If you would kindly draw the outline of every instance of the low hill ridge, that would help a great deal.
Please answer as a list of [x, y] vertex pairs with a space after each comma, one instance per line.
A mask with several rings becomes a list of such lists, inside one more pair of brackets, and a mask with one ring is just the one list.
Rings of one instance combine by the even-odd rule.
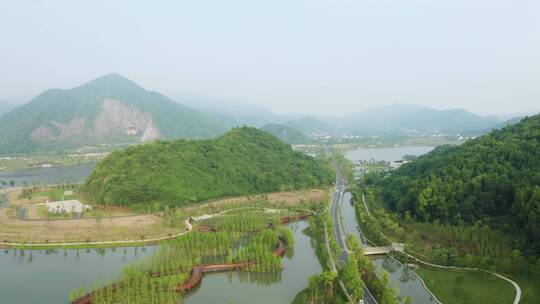
[[242, 127], [233, 129], [215, 139], [203, 140], [184, 140], [162, 141], [131, 147], [126, 150], [114, 152], [98, 164], [86, 183], [86, 188], [89, 194], [95, 201], [104, 203], [129, 206], [137, 205], [141, 206], [153, 202], [158, 202], [162, 204], [180, 206], [208, 199], [226, 196], [261, 193], [318, 187], [330, 184], [333, 179], [333, 172], [328, 162], [315, 159], [310, 156], [292, 150], [290, 146], [268, 133], [254, 128]]
[[516, 247], [529, 255], [540, 256], [540, 169], [540, 114], [523, 119], [517, 123], [457, 146], [442, 146], [393, 172], [386, 178], [380, 181], [384, 198], [391, 208], [403, 214], [407, 212], [417, 219], [425, 221], [438, 221], [455, 224], [465, 223], [473, 224], [479, 221], [501, 229], [513, 236]]

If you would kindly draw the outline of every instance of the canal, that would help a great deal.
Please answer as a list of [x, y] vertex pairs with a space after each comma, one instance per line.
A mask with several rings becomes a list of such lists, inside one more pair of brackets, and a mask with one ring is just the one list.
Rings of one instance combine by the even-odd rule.
[[[425, 289], [420, 279], [416, 273], [400, 263], [387, 256], [379, 256], [372, 259], [380, 275], [384, 271], [389, 273], [391, 282], [394, 288], [398, 290], [401, 297], [410, 297], [415, 304], [426, 304], [437, 303], [431, 296], [429, 292]], [[348, 151], [345, 154], [346, 158], [352, 161], [367, 161], [371, 160], [392, 162], [401, 159], [406, 155], [411, 155], [418, 156], [430, 152], [435, 147], [427, 146], [410, 146], [408, 147], [380, 148], [360, 148]], [[347, 192], [344, 195], [342, 203], [342, 213], [345, 230], [347, 234], [353, 234], [361, 241], [364, 246], [368, 246], [363, 239], [356, 217], [356, 213], [351, 194]], [[363, 207], [361, 204], [357, 207]]]

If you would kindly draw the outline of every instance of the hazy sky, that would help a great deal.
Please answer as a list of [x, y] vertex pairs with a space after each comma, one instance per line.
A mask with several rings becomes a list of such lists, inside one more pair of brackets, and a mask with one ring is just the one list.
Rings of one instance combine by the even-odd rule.
[[483, 114], [540, 110], [540, 1], [499, 0], [306, 0], [126, 1], [44, 1], [0, 0], [0, 97], [34, 95], [48, 88], [69, 88], [104, 74], [117, 72], [147, 88], [168, 94], [183, 91], [263, 105], [277, 112], [304, 112], [332, 114], [361, 110], [373, 106], [397, 102], [423, 104], [437, 108], [463, 108]]

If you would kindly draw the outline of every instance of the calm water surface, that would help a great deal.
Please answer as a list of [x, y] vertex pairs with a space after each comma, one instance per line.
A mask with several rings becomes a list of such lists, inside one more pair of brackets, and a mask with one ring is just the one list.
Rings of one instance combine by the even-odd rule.
[[192, 304], [223, 303], [245, 304], [250, 303], [265, 304], [290, 303], [298, 293], [308, 286], [308, 278], [312, 275], [320, 273], [322, 269], [315, 254], [315, 250], [308, 236], [301, 232], [308, 227], [308, 222], [302, 221], [288, 225], [293, 230], [295, 238], [294, 253], [291, 257], [290, 253], [281, 261], [284, 268], [281, 273], [273, 274], [254, 274], [237, 272], [219, 273], [205, 275], [199, 288], [185, 299], [183, 303]]
[[[94, 249], [72, 250], [59, 250], [52, 252], [37, 250], [32, 251], [0, 250], [0, 287], [1, 303], [39, 303], [48, 304], [69, 303], [69, 295], [72, 290], [84, 285], [91, 289], [96, 281], [103, 281], [117, 277], [124, 266], [134, 262], [139, 262], [157, 251], [157, 246], [122, 248], [99, 250]], [[309, 237], [301, 232], [309, 225], [305, 220], [287, 225], [293, 230], [295, 237], [294, 250], [288, 252], [283, 259], [284, 271], [274, 274], [227, 272], [205, 275], [200, 286], [185, 299], [184, 303], [233, 303], [237, 304], [248, 303], [290, 303], [298, 293], [308, 286], [308, 276], [322, 272]]]
[[52, 184], [62, 182], [72, 182], [76, 183], [84, 181], [88, 177], [95, 167], [97, 163], [86, 163], [72, 166], [63, 166], [48, 168], [39, 168], [25, 169], [13, 171], [0, 171], [0, 180], [6, 180], [4, 181], [15, 180], [15, 186], [21, 186], [23, 182], [27, 182], [29, 184], [35, 183], [48, 184]]
[[97, 280], [102, 281], [115, 278], [120, 274], [123, 267], [131, 263], [136, 262], [152, 254], [158, 248], [155, 246], [122, 248], [98, 250], [93, 249], [69, 250], [58, 250], [51, 252], [40, 250], [27, 250], [22, 253], [18, 250], [8, 250], [0, 249], [0, 303], [12, 304], [23, 303], [29, 303], [56, 304], [69, 303], [69, 295], [72, 290], [83, 285], [88, 289], [92, 288]]

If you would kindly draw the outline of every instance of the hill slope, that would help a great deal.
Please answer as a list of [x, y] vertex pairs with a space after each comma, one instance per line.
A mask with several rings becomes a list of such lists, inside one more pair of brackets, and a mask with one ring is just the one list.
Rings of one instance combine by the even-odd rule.
[[312, 142], [312, 140], [306, 136], [301, 132], [295, 129], [281, 124], [269, 123], [260, 128], [265, 131], [273, 135], [278, 138], [287, 143], [294, 144], [304, 144]]
[[326, 164], [301, 153], [293, 151], [291, 147], [268, 133], [253, 128], [243, 127], [233, 129], [216, 139], [195, 141], [181, 140], [158, 142], [132, 147], [123, 151], [116, 151], [99, 163], [89, 178], [86, 185], [89, 193], [96, 201], [124, 205], [142, 205], [156, 200], [164, 204], [182, 205], [207, 199], [233, 195], [260, 193], [320, 186], [332, 183], [332, 169]]
[[91, 81], [81, 86], [67, 90], [55, 89], [46, 91], [29, 102], [0, 117], [0, 153], [30, 152], [34, 150], [94, 144], [121, 139], [130, 142], [144, 141], [163, 137], [168, 138], [199, 138], [216, 136], [226, 131], [227, 127], [215, 122], [209, 117], [195, 110], [183, 106], [158, 93], [148, 91], [129, 80], [117, 74], [110, 74]]
[[472, 223], [480, 220], [513, 235], [516, 243], [516, 247], [522, 249], [526, 254], [539, 256], [540, 252], [540, 170], [540, 114], [523, 120], [518, 123], [455, 147], [440, 147], [395, 171], [388, 177], [382, 180], [383, 194], [386, 202], [394, 209], [403, 213], [407, 211], [420, 220], [430, 221], [435, 220], [457, 224], [461, 221]]
[[402, 104], [395, 104], [393, 105], [377, 107], [360, 113], [346, 115], [343, 120], [342, 124], [347, 130], [356, 131], [383, 130], [392, 130], [413, 129], [421, 131], [472, 131], [489, 129], [501, 121], [492, 117], [485, 117], [470, 113], [462, 109], [446, 110], [437, 110], [422, 106]]

